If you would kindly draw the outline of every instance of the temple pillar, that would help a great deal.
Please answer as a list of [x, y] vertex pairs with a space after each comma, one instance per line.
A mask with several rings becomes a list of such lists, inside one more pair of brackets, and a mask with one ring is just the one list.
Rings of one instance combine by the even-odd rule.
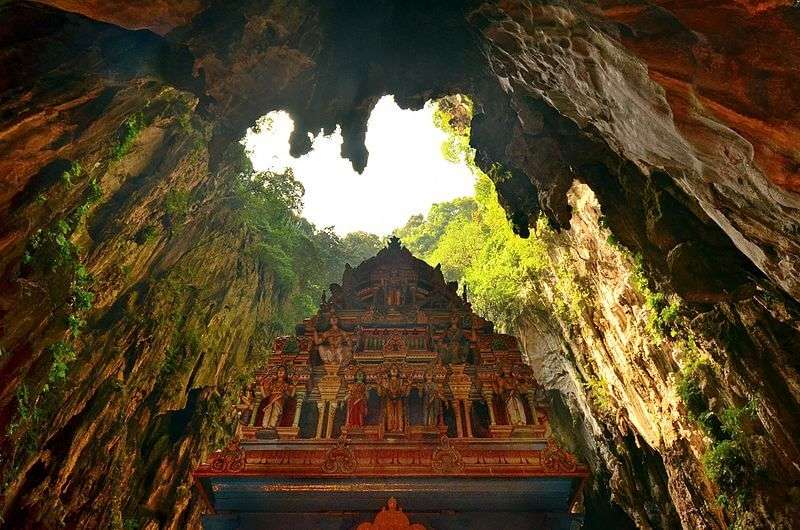
[[529, 391], [526, 395], [531, 412], [532, 416], [532, 425], [537, 426], [539, 425], [538, 414], [537, 415], [535, 395], [533, 391]]
[[487, 404], [489, 415], [490, 422], [490, 426], [494, 426], [497, 424], [496, 421], [495, 412], [493, 406], [493, 398], [491, 394], [485, 394], [484, 397]]
[[457, 435], [459, 438], [463, 437], [460, 402], [457, 399], [452, 401], [452, 406], [454, 411], [457, 430]]
[[325, 406], [325, 401], [321, 401], [317, 403], [318, 411], [318, 416], [317, 427], [316, 431], [315, 438], [321, 438], [322, 434], [322, 427], [324, 418]]
[[472, 417], [471, 412], [472, 409], [471, 400], [463, 401], [464, 405], [465, 423], [466, 428], [467, 432], [467, 437], [473, 437], [472, 427], [471, 422]]
[[326, 438], [331, 438], [333, 428], [336, 409], [336, 402], [334, 401], [327, 402], [328, 408], [328, 414], [326, 432]]
[[296, 404], [293, 422], [293, 427], [298, 428], [301, 414], [302, 406], [304, 399], [304, 393], [299, 393], [296, 397]]

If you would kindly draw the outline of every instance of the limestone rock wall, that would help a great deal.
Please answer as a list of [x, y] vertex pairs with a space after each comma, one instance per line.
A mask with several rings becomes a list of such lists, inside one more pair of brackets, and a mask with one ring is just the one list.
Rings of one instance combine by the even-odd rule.
[[[165, 84], [145, 69], [109, 67], [79, 75], [81, 63], [105, 59], [91, 54], [98, 41], [126, 38], [112, 28], [93, 25], [68, 15], [30, 37], [30, 48], [52, 46], [53, 27], [63, 43], [65, 26], [73, 28], [76, 41], [87, 43], [88, 58], [67, 47], [63, 56], [36, 64], [36, 76], [11, 98], [2, 99], [2, 133], [4, 179], [0, 268], [3, 272], [0, 317], [2, 387], [0, 393], [2, 433], [3, 526], [7, 528], [184, 528], [195, 522], [199, 504], [194, 502], [188, 475], [205, 453], [226, 440], [229, 414], [248, 369], [263, 360], [282, 300], [272, 292], [272, 277], [248, 253], [252, 238], [240, 217], [227, 168], [208, 172], [209, 123], [196, 114], [197, 97]], [[19, 19], [37, 20], [35, 10], [18, 12]], [[64, 76], [64, 63], [75, 69]]]
[[[797, 443], [784, 435], [793, 428], [797, 417], [797, 394], [791, 390], [798, 374], [790, 367], [796, 348], [776, 326], [789, 325], [797, 319], [797, 306], [761, 289], [749, 299], [698, 307], [671, 300], [676, 314], [653, 300], [660, 295], [649, 288], [635, 257], [618, 244], [604, 224], [604, 217], [593, 193], [585, 184], [574, 183], [567, 194], [572, 208], [571, 229], [558, 234], [545, 232], [551, 261], [548, 273], [539, 277], [531, 291], [541, 295], [531, 299], [531, 310], [517, 325], [533, 363], [542, 365], [543, 381], [556, 402], [553, 422], [565, 441], [594, 466], [596, 473], [587, 495], [589, 528], [614, 514], [608, 499], [624, 509], [638, 528], [723, 528], [734, 522], [742, 528], [791, 528], [798, 517], [793, 499], [797, 492]], [[718, 479], [711, 456], [718, 453], [720, 436], [742, 446], [741, 459], [730, 463], [731, 482]], [[693, 381], [709, 399], [702, 418], [684, 389]], [[733, 423], [722, 428], [736, 432], [720, 434], [716, 419]], [[556, 308], [553, 319], [541, 318], [548, 306]], [[729, 501], [727, 516], [723, 512], [720, 494]], [[736, 495], [742, 495], [742, 505], [736, 508]]]

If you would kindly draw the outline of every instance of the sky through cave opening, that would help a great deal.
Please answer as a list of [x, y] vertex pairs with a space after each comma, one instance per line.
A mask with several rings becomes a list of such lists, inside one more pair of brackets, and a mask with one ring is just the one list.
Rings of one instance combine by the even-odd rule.
[[305, 188], [303, 216], [320, 228], [332, 226], [340, 237], [350, 232], [361, 231], [386, 236], [405, 224], [412, 215], [426, 214], [433, 204], [473, 195], [475, 178], [465, 160], [455, 162], [444, 158], [441, 147], [449, 135], [434, 124], [434, 103], [430, 101], [418, 111], [400, 109], [392, 96], [385, 96], [376, 103], [369, 120], [365, 142], [371, 156], [362, 175], [354, 171], [350, 161], [341, 157], [342, 136], [339, 127], [330, 135], [319, 134], [312, 139], [312, 150], [302, 157], [294, 158], [289, 153], [289, 137], [294, 127], [291, 117], [285, 111], [274, 111], [261, 118], [258, 127], [249, 129], [243, 141], [250, 155], [254, 168], [259, 171], [281, 171], [291, 167], [295, 177]]

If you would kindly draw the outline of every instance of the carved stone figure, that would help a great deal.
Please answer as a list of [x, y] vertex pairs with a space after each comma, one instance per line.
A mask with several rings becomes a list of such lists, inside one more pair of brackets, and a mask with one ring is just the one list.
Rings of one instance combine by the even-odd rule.
[[325, 364], [341, 365], [352, 353], [352, 345], [348, 333], [338, 327], [338, 316], [333, 311], [330, 316], [330, 328], [319, 334], [315, 328], [313, 334], [314, 342], [317, 346], [321, 358]]
[[285, 366], [278, 366], [275, 377], [271, 379], [265, 378], [261, 380], [261, 388], [264, 399], [262, 426], [266, 428], [276, 428], [278, 425], [282, 416], [286, 399], [294, 393], [294, 388], [288, 380]]
[[355, 530], [425, 530], [425, 526], [416, 523], [412, 524], [409, 519], [398, 506], [393, 496], [387, 501], [387, 507], [383, 507], [372, 522], [363, 522]]
[[450, 364], [461, 364], [465, 363], [469, 350], [469, 342], [462, 329], [459, 315], [455, 313], [451, 317], [449, 328], [445, 331], [440, 348], [440, 357], [443, 363]]
[[427, 426], [439, 426], [444, 424], [443, 414], [446, 401], [443, 385], [434, 380], [433, 372], [429, 371], [425, 373], [425, 380], [423, 386], [423, 424]]
[[361, 371], [356, 372], [356, 381], [349, 386], [348, 394], [348, 398], [346, 426], [351, 428], [364, 426], [367, 413], [368, 400], [367, 391], [367, 386], [365, 380], [365, 374]]
[[248, 426], [253, 418], [253, 408], [255, 401], [255, 383], [251, 383], [247, 388], [243, 394], [239, 404], [236, 407], [239, 412], [239, 421], [241, 425]]
[[504, 404], [507, 417], [510, 425], [523, 425], [527, 424], [522, 393], [523, 387], [511, 371], [509, 367], [503, 367], [500, 374], [496, 377], [495, 384], [495, 391], [502, 399]]
[[400, 433], [404, 432], [406, 423], [405, 404], [405, 399], [408, 395], [410, 390], [410, 385], [404, 378], [397, 367], [393, 365], [390, 368], [388, 373], [383, 379], [380, 384], [380, 393], [384, 403], [384, 428], [387, 433]]

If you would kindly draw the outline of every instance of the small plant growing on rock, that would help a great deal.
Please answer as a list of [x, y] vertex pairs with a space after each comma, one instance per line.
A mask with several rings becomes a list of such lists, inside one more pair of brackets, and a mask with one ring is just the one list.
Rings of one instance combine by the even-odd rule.
[[49, 348], [53, 356], [53, 362], [50, 368], [48, 379], [50, 384], [63, 382], [66, 377], [69, 363], [75, 360], [76, 356], [76, 352], [70, 344], [64, 341], [58, 341]]
[[189, 210], [190, 196], [189, 191], [171, 190], [166, 195], [164, 204], [165, 208], [167, 225], [173, 227], [180, 225], [185, 220]]
[[715, 444], [703, 455], [703, 463], [707, 476], [716, 483], [722, 493], [718, 500], [720, 504], [732, 511], [736, 512], [743, 507], [749, 497], [750, 485], [752, 478], [750, 464], [740, 443], [734, 440], [724, 440]]
[[70, 187], [74, 184], [74, 180], [78, 179], [82, 175], [83, 171], [82, 166], [77, 162], [72, 162], [70, 168], [62, 173], [61, 180], [65, 187]]
[[116, 161], [119, 160], [129, 152], [139, 134], [144, 128], [146, 124], [144, 116], [142, 112], [137, 112], [127, 117], [122, 126], [119, 141], [113, 150], [112, 159]]
[[589, 378], [585, 385], [590, 394], [590, 398], [594, 406], [601, 412], [606, 414], [610, 414], [614, 412], [613, 400], [608, 383], [605, 379], [599, 378]]
[[142, 245], [149, 244], [157, 238], [159, 234], [159, 229], [157, 225], [153, 224], [149, 224], [144, 227], [138, 231], [134, 237], [134, 240], [137, 244]]

